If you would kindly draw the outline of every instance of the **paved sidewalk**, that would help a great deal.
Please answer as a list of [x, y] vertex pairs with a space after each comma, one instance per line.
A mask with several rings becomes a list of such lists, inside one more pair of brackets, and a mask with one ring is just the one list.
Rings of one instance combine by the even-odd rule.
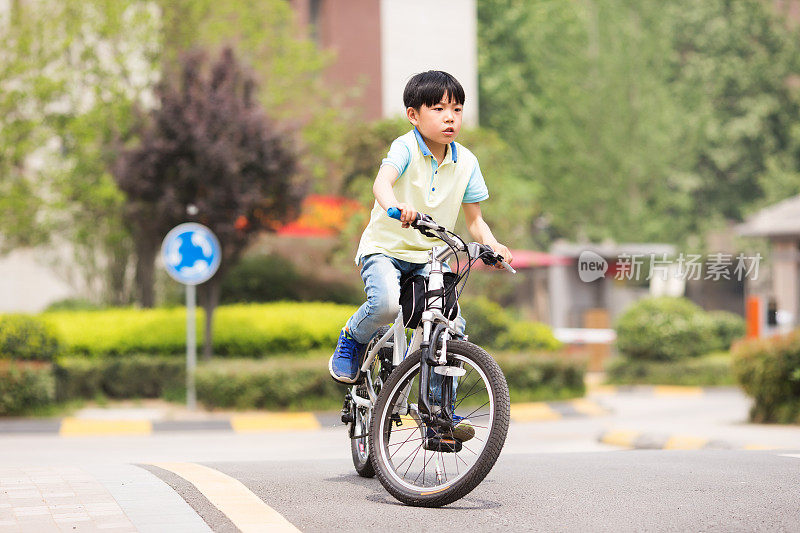
[[[97, 466], [81, 468], [68, 466], [54, 467], [0, 467], [0, 529], [4, 532], [36, 533], [52, 531], [75, 532], [195, 532], [211, 531], [189, 505], [165, 483], [145, 470], [131, 465]], [[154, 501], [158, 503], [159, 513], [152, 513]]]

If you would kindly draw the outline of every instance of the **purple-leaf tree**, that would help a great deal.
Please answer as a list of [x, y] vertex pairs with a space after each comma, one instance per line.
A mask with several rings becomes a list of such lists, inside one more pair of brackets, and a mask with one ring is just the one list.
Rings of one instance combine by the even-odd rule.
[[122, 150], [113, 170], [117, 183], [127, 196], [125, 218], [135, 238], [137, 258], [136, 276], [137, 298], [142, 307], [153, 307], [155, 262], [162, 239], [171, 228], [182, 222], [195, 221], [207, 226], [220, 238], [223, 260], [217, 275], [200, 287], [200, 299], [206, 313], [204, 358], [210, 358], [213, 311], [219, 301], [221, 278], [238, 260], [251, 239], [259, 232], [273, 229], [296, 214], [304, 189], [295, 179], [296, 157], [290, 135], [278, 129], [257, 102], [255, 79], [238, 61], [230, 48], [225, 48], [217, 59], [209, 64], [205, 52], [194, 51], [182, 57], [179, 69], [166, 76], [156, 89], [157, 105], [142, 118], [138, 131], [139, 145]]

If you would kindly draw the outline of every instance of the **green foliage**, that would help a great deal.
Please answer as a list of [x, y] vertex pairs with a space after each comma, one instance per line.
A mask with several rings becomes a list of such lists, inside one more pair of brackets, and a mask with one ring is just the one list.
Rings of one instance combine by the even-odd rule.
[[584, 379], [585, 367], [574, 362], [561, 360], [548, 356], [533, 355], [529, 353], [524, 355], [516, 354], [501, 354], [495, 357], [506, 377], [510, 392], [512, 401], [534, 401], [564, 399], [582, 397], [585, 393]]
[[478, 24], [481, 122], [494, 130], [526, 160], [526, 179], [545, 184], [539, 202], [551, 237], [646, 241], [653, 240], [682, 241], [724, 218], [738, 219], [763, 199], [776, 200], [800, 192], [798, 147], [800, 143], [800, 97], [794, 81], [800, 59], [800, 38], [772, 4], [756, 0], [733, 2], [725, 0], [660, 2], [653, 0], [631, 0], [576, 2], [517, 2], [510, 0], [478, 1]]
[[156, 357], [149, 355], [133, 355], [122, 358], [108, 359], [89, 359], [81, 357], [65, 357], [59, 359], [53, 370], [56, 384], [56, 398], [61, 401], [83, 398], [90, 399], [100, 396], [112, 398], [159, 398], [167, 391], [178, 389], [185, 386], [185, 363], [182, 359], [166, 357]]
[[551, 329], [545, 324], [527, 321], [517, 321], [500, 305], [484, 297], [473, 297], [460, 300], [461, 312], [467, 323], [466, 331], [471, 341], [483, 347], [504, 350], [554, 351], [562, 347], [561, 343], [555, 338]]
[[763, 339], [748, 340], [736, 344], [732, 350], [732, 367], [735, 377], [746, 393], [754, 399], [750, 414], [751, 421], [759, 423], [768, 422], [800, 424], [800, 347], [800, 331], [795, 331], [790, 334]]
[[20, 415], [50, 404], [54, 399], [54, 384], [50, 365], [33, 365], [29, 363], [12, 363], [0, 365], [0, 416]]
[[703, 386], [713, 386], [734, 385], [735, 381], [731, 369], [731, 358], [728, 352], [713, 352], [696, 358], [671, 361], [661, 361], [639, 360], [622, 357], [612, 360], [606, 371], [607, 379], [610, 384], [627, 385], [647, 384], [656, 385]]
[[0, 318], [0, 359], [6, 359], [26, 361], [52, 361], [59, 349], [59, 342], [52, 329], [44, 322], [36, 318], [25, 315], [5, 315]]
[[360, 305], [363, 301], [363, 290], [347, 284], [321, 280], [313, 276], [301, 274], [289, 260], [276, 255], [248, 256], [226, 274], [222, 282], [221, 303], [262, 302], [283, 300], [302, 301], [323, 301], [355, 305]]
[[718, 345], [711, 320], [703, 310], [685, 298], [660, 297], [643, 299], [631, 305], [619, 318], [616, 325], [617, 337], [617, 347], [628, 358], [638, 360], [665, 361], [674, 361], [707, 353]]
[[[240, 360], [216, 361], [199, 366], [197, 374], [197, 397], [207, 408], [264, 409], [332, 409], [340, 407], [345, 389], [331, 380], [327, 366], [327, 359], [272, 358], [264, 361]], [[578, 397], [584, 395], [583, 368], [572, 363], [528, 355], [512, 354], [501, 354], [495, 357], [506, 375], [513, 401], [551, 400]]]
[[[218, 355], [260, 357], [283, 351], [302, 351], [318, 348], [332, 348], [335, 344], [342, 326], [354, 311], [355, 307], [328, 303], [299, 303], [281, 302], [262, 305], [250, 304], [222, 306], [215, 312], [214, 351]], [[42, 314], [41, 318], [59, 332], [64, 351], [69, 354], [86, 354], [94, 357], [115, 356], [138, 353], [153, 354], [185, 354], [186, 309], [177, 307], [168, 309], [143, 309], [121, 308], [98, 311], [50, 312]], [[198, 309], [197, 324], [198, 340], [201, 334], [202, 311]]]
[[107, 170], [113, 158], [112, 143], [127, 140], [133, 117], [130, 109], [146, 100], [156, 70], [158, 15], [151, 7], [134, 0], [44, 0], [35, 2], [12, 2], [11, 17], [3, 19], [0, 29], [0, 110], [0, 212], [3, 218], [2, 245], [6, 248], [18, 245], [40, 244], [55, 235], [70, 242], [75, 253], [72, 258], [91, 293], [99, 300], [116, 303], [128, 302], [130, 278], [125, 274], [129, 266], [131, 243], [121, 219], [122, 198]]
[[745, 320], [740, 316], [736, 314], [724, 311], [712, 311], [708, 313], [714, 333], [713, 333], [717, 340], [718, 344], [715, 349], [720, 350], [728, 350], [735, 341], [745, 336], [746, 329]]

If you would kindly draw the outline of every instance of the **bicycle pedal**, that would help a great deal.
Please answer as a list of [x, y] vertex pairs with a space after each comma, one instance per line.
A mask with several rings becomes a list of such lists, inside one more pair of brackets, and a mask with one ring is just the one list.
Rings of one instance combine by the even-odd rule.
[[443, 437], [426, 437], [423, 448], [430, 451], [434, 451], [446, 453], [459, 453], [462, 449], [462, 444], [459, 440]]

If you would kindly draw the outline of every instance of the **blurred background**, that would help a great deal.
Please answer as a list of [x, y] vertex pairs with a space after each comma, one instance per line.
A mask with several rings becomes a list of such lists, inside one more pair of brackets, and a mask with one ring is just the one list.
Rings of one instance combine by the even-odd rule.
[[[44, 412], [76, 402], [147, 396], [182, 401], [185, 341], [184, 289], [161, 269], [160, 242], [179, 222], [201, 222], [217, 234], [224, 250], [221, 269], [199, 289], [198, 337], [205, 359], [198, 372], [198, 398], [208, 408], [332, 408], [340, 395], [323, 367], [342, 324], [365, 297], [353, 256], [373, 200], [370, 185], [392, 140], [410, 129], [403, 117], [402, 90], [410, 75], [428, 69], [443, 69], [458, 77], [466, 90], [465, 126], [458, 140], [477, 154], [492, 197], [481, 205], [496, 237], [515, 251], [517, 277], [482, 271], [470, 278], [462, 303], [471, 339], [495, 353], [510, 380], [512, 399], [557, 399], [583, 395], [585, 372], [605, 372], [609, 382], [708, 385], [740, 384], [760, 401], [752, 416], [762, 421], [800, 421], [800, 342], [791, 333], [800, 318], [800, 2], [792, 0], [577, 0], [228, 0], [0, 0], [0, 354], [12, 400], [0, 405], [0, 414]], [[606, 275], [587, 283], [579, 275], [579, 257], [588, 249], [607, 262]], [[672, 283], [650, 275], [657, 259], [676, 268]], [[630, 257], [641, 258], [641, 275], [624, 275]], [[690, 255], [700, 267], [693, 277], [681, 269]]]

